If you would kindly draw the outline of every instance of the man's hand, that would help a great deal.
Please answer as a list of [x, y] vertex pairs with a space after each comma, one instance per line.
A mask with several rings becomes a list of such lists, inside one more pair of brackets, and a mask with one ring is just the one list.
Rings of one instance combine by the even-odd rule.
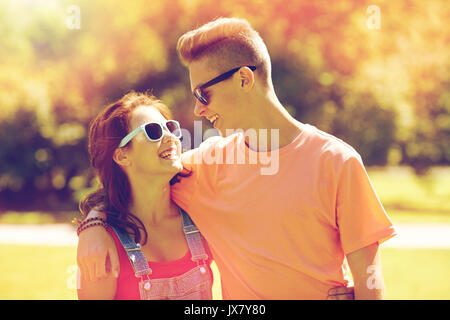
[[329, 290], [327, 300], [354, 300], [354, 287], [352, 286], [350, 287], [336, 287]]
[[[112, 275], [117, 278], [120, 271], [120, 267], [118, 255], [114, 240], [105, 228], [101, 226], [93, 226], [81, 232], [79, 236], [77, 252], [77, 262], [81, 272], [81, 276], [88, 281], [94, 281], [102, 279]], [[91, 212], [87, 217], [92, 217]]]

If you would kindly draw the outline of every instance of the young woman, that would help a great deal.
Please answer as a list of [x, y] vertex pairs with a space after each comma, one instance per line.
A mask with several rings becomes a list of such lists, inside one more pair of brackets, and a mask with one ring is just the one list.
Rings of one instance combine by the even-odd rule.
[[78, 295], [79, 299], [211, 299], [212, 275], [210, 268], [211, 254], [199, 232], [186, 213], [170, 200], [170, 185], [175, 183], [184, 176], [181, 161], [181, 132], [178, 122], [173, 120], [167, 107], [153, 96], [142, 93], [131, 92], [107, 107], [92, 122], [89, 133], [89, 151], [92, 164], [101, 183], [101, 187], [80, 202], [80, 210], [86, 216], [92, 208], [99, 208], [106, 213], [106, 221], [99, 219], [85, 220], [79, 229], [105, 227], [113, 237], [119, 254], [120, 266], [120, 273], [117, 278], [111, 277], [95, 281], [82, 276]]

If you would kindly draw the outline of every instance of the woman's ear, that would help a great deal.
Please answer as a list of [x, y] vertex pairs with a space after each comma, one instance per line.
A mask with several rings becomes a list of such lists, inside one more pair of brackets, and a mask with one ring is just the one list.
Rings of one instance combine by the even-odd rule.
[[113, 158], [113, 159], [118, 165], [123, 166], [128, 166], [131, 164], [131, 160], [129, 159], [128, 154], [126, 148], [118, 148], [114, 151]]
[[240, 86], [247, 92], [248, 92], [253, 88], [255, 81], [254, 73], [247, 67], [242, 67], [239, 71], [239, 76]]

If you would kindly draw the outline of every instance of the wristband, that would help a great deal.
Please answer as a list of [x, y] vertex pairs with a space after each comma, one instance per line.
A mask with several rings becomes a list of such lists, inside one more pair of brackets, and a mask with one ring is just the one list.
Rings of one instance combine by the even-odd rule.
[[78, 226], [77, 233], [77, 237], [83, 231], [91, 227], [98, 226], [104, 226], [102, 227], [107, 228], [108, 225], [104, 222], [93, 222], [95, 223], [87, 224], [85, 222], [85, 224], [79, 227]]
[[106, 219], [104, 219], [100, 217], [92, 217], [94, 218], [89, 218], [81, 222], [80, 226], [79, 224], [79, 228], [80, 228], [89, 223], [93, 221], [99, 221], [105, 223], [106, 223]]

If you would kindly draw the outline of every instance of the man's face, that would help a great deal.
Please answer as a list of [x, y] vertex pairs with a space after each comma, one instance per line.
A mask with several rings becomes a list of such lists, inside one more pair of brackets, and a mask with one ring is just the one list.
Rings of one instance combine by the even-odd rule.
[[[195, 99], [194, 115], [204, 117], [212, 123], [214, 127], [220, 131], [222, 135], [225, 135], [227, 129], [235, 129], [239, 128], [239, 121], [240, 117], [239, 110], [237, 106], [238, 101], [237, 96], [239, 88], [236, 84], [234, 77], [238, 76], [236, 74], [231, 78], [225, 80], [203, 90], [203, 94], [208, 98], [209, 104], [205, 105], [197, 99]], [[193, 62], [189, 66], [191, 91], [219, 75], [221, 72], [212, 68], [208, 65], [206, 60], [201, 60]]]

